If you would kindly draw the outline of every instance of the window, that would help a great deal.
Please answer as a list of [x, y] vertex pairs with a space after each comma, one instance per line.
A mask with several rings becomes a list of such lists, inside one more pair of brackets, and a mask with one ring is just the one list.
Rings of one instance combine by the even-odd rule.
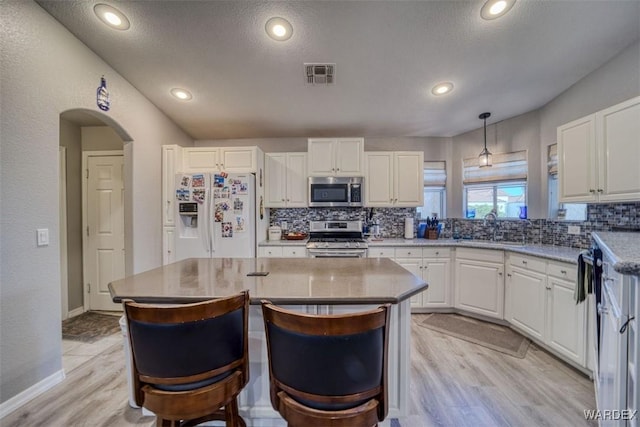
[[446, 214], [445, 209], [445, 202], [446, 170], [444, 161], [428, 161], [424, 163], [424, 203], [422, 207], [417, 208], [421, 219], [429, 218], [435, 215], [439, 218], [444, 218]]
[[585, 221], [586, 217], [587, 205], [578, 203], [560, 203], [558, 199], [558, 181], [557, 177], [558, 171], [558, 167], [557, 144], [548, 145], [548, 208], [548, 212], [549, 218], [562, 220]]
[[479, 168], [478, 158], [465, 159], [463, 163], [464, 202], [465, 218], [482, 218], [494, 209], [499, 218], [520, 218], [521, 208], [527, 206], [527, 171], [528, 167], [526, 150], [520, 152], [493, 154], [493, 167]]
[[495, 210], [498, 218], [518, 218], [520, 214], [520, 208], [527, 205], [526, 200], [527, 187], [526, 182], [510, 182], [487, 185], [483, 184], [471, 185], [465, 186], [465, 196], [466, 218], [482, 218], [493, 210]]

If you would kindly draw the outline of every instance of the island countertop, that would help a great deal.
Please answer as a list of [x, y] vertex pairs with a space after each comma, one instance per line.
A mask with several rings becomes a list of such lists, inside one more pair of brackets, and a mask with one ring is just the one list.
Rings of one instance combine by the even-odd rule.
[[[428, 285], [420, 278], [414, 275], [390, 259], [382, 258], [191, 258], [127, 277], [110, 283], [109, 289], [114, 302], [118, 303], [128, 298], [141, 302], [154, 303], [179, 303], [200, 301], [212, 298], [230, 295], [248, 289], [252, 304], [259, 304], [261, 299], [267, 299], [277, 304], [303, 305], [324, 304], [377, 304], [388, 303], [397, 304], [426, 289]], [[269, 272], [267, 276], [247, 276], [254, 272]]]

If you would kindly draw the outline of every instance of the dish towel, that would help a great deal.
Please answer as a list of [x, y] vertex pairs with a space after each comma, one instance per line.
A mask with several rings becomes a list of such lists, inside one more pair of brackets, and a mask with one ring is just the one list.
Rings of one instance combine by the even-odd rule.
[[580, 303], [586, 299], [586, 294], [594, 292], [591, 285], [592, 271], [592, 265], [585, 262], [583, 257], [590, 254], [589, 250], [583, 250], [578, 256], [578, 269], [577, 280], [575, 289], [574, 294], [574, 299], [576, 300], [576, 304]]

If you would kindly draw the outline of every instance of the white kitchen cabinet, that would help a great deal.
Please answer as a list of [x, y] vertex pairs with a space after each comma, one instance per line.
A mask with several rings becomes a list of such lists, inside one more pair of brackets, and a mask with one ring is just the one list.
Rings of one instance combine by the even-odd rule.
[[279, 245], [277, 246], [260, 246], [258, 252], [258, 257], [267, 258], [265, 257], [280, 258], [302, 258], [307, 257], [307, 251], [305, 245]]
[[265, 154], [265, 177], [266, 181], [265, 192], [265, 207], [305, 207], [308, 205], [307, 194], [307, 154], [303, 152], [293, 152], [289, 153], [269, 153]]
[[582, 366], [586, 366], [586, 324], [587, 302], [577, 304], [574, 296], [576, 271], [574, 266], [566, 265], [565, 271], [570, 268], [573, 272], [571, 281], [552, 274], [551, 263], [547, 280], [547, 312], [546, 321], [547, 327], [545, 341], [550, 347], [563, 355], [568, 359]]
[[223, 171], [229, 173], [255, 173], [258, 169], [258, 147], [188, 147], [182, 149], [182, 168], [181, 172], [187, 173], [202, 172], [214, 172]]
[[307, 253], [306, 246], [296, 245], [294, 246], [286, 246], [282, 247], [282, 256], [286, 258], [303, 258], [307, 257]]
[[505, 293], [506, 298], [505, 307], [505, 320], [543, 342], [545, 335], [545, 320], [547, 288], [546, 267], [545, 262], [528, 257], [509, 254], [507, 266], [507, 277]]
[[436, 249], [426, 248], [423, 251], [422, 277], [429, 285], [428, 289], [422, 293], [422, 308], [448, 308], [452, 306], [451, 301], [451, 268], [450, 249], [446, 248], [440, 248]]
[[424, 198], [423, 182], [424, 152], [410, 152], [365, 152], [365, 205], [373, 207], [411, 207], [422, 206]]
[[574, 294], [577, 271], [574, 265], [517, 254], [509, 254], [507, 261], [507, 277], [505, 293], [505, 319], [514, 327], [547, 346], [561, 356], [579, 366], [586, 367], [586, 335], [587, 321], [586, 317], [587, 303], [576, 304]]
[[503, 251], [463, 248], [457, 248], [455, 262], [455, 299], [454, 304], [456, 308], [494, 318], [503, 319], [504, 313], [504, 279], [503, 274], [504, 268]]
[[[395, 261], [404, 268], [416, 276], [423, 278], [422, 277], [422, 265], [421, 248], [414, 251], [421, 254], [415, 258], [396, 258]], [[410, 301], [411, 307], [421, 307], [423, 302], [423, 296], [425, 292], [421, 292], [411, 297]]]
[[[640, 411], [640, 379], [638, 377], [640, 370], [640, 331], [638, 326], [640, 322], [640, 280], [638, 276], [629, 276], [629, 318], [632, 318], [627, 325], [628, 335], [628, 355], [627, 378], [627, 409], [632, 413], [636, 413], [633, 411]], [[640, 427], [640, 412], [629, 424], [629, 427]]]
[[164, 145], [162, 149], [162, 212], [163, 226], [175, 226], [175, 192], [174, 188], [175, 176], [178, 171], [177, 166], [181, 161], [181, 148], [177, 145]]
[[175, 227], [163, 227], [163, 265], [171, 264], [175, 262]]
[[279, 258], [283, 257], [283, 247], [281, 246], [260, 246], [258, 249], [258, 257], [265, 258], [272, 257], [277, 258], [275, 257]]
[[344, 176], [353, 177], [364, 176], [363, 170], [364, 142], [364, 138], [313, 138], [308, 140], [308, 176]]
[[558, 127], [557, 131], [558, 155], [559, 198], [561, 202], [607, 202], [640, 200], [640, 170], [637, 166], [640, 161], [640, 96]]

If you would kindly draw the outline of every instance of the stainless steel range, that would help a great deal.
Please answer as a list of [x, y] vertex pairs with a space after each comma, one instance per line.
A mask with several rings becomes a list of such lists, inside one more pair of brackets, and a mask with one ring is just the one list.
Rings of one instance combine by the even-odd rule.
[[307, 246], [309, 257], [345, 257], [362, 258], [367, 256], [368, 244], [364, 238], [361, 221], [310, 221], [310, 231], [309, 240]]

